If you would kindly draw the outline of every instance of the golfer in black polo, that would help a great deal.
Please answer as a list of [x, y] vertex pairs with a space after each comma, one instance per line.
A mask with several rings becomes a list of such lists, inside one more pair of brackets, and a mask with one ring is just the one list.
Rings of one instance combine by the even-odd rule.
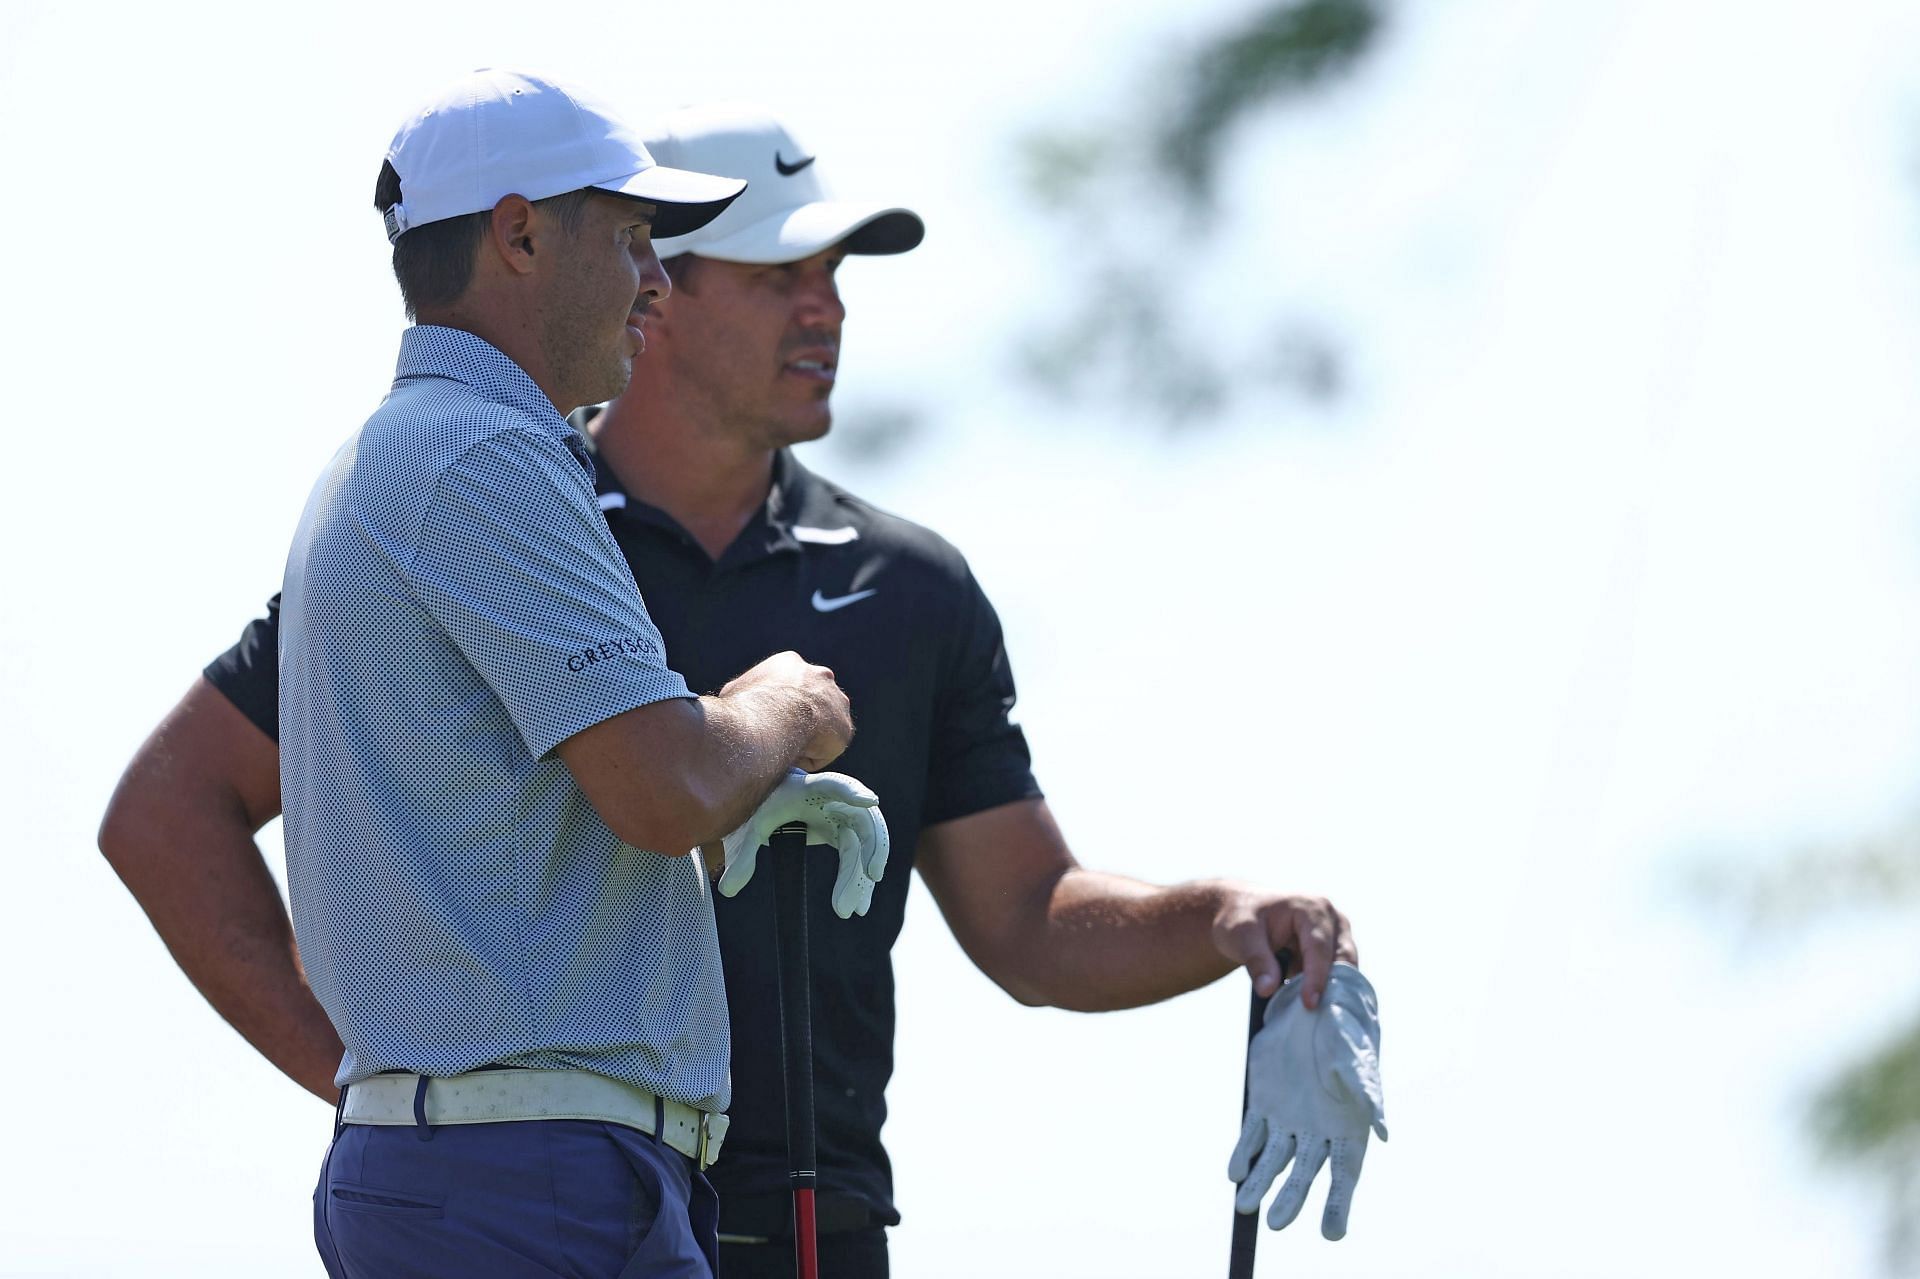
[[[1207, 880], [1162, 888], [1081, 867], [1071, 855], [1039, 792], [1022, 732], [1009, 719], [1015, 687], [996, 614], [959, 553], [941, 538], [810, 473], [787, 449], [827, 433], [845, 315], [834, 277], [846, 256], [905, 252], [921, 240], [921, 219], [904, 208], [830, 200], [813, 153], [762, 111], [731, 106], [682, 112], [646, 139], [659, 162], [748, 179], [748, 192], [708, 229], [659, 245], [675, 287], [650, 318], [630, 389], [591, 421], [600, 503], [664, 640], [668, 659], [695, 690], [717, 686], [776, 649], [794, 648], [833, 670], [858, 712], [858, 735], [837, 765], [884, 797], [895, 858], [865, 918], [832, 920], [825, 898], [812, 901], [821, 1274], [857, 1279], [887, 1274], [885, 1227], [899, 1222], [881, 1130], [892, 1061], [894, 994], [890, 955], [916, 865], [969, 957], [1022, 1003], [1092, 1010], [1139, 1006], [1197, 988], [1243, 965], [1264, 992], [1278, 988], [1277, 948], [1304, 957], [1306, 1006], [1317, 1006], [1334, 960], [1356, 957], [1346, 919], [1324, 899]], [[131, 766], [103, 830], [101, 845], [217, 1008], [287, 1073], [328, 1099], [340, 1047], [303, 988], [251, 832], [272, 817], [274, 639], [271, 613], [215, 663]], [[792, 1275], [769, 883], [759, 875], [737, 898], [715, 900], [734, 1039], [732, 1125], [725, 1154], [709, 1173], [721, 1196], [722, 1273], [732, 1279]], [[227, 887], [188, 901], [167, 886], [186, 867]]]

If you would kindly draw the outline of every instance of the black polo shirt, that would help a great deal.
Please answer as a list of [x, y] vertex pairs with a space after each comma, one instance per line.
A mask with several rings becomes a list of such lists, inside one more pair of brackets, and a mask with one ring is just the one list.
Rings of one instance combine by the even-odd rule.
[[[827, 901], [836, 855], [817, 847], [809, 926], [814, 972], [814, 1036], [822, 1229], [838, 1224], [895, 1224], [890, 1167], [880, 1140], [895, 1024], [891, 948], [901, 928], [916, 842], [924, 827], [1039, 794], [1022, 732], [1008, 720], [1015, 693], [997, 616], [958, 552], [935, 533], [888, 514], [809, 472], [784, 451], [777, 455], [769, 501], [716, 563], [670, 515], [629, 497], [601, 458], [597, 459], [599, 500], [666, 646], [668, 662], [697, 692], [711, 692], [773, 652], [788, 648], [832, 668], [849, 696], [857, 730], [852, 746], [832, 767], [862, 780], [879, 795], [892, 835], [892, 859], [867, 916], [840, 921]], [[788, 1201], [771, 880], [764, 872], [734, 899], [715, 898], [732, 1025], [734, 1093], [726, 1151], [709, 1174], [721, 1193], [723, 1232], [775, 1234], [786, 1219]], [[269, 735], [277, 735], [277, 597], [231, 649], [205, 668], [208, 679]]]

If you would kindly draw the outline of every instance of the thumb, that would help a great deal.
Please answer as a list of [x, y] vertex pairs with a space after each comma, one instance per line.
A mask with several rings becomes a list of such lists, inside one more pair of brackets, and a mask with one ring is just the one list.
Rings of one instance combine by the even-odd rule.
[[758, 849], [763, 841], [758, 831], [750, 824], [723, 841], [726, 852], [724, 869], [717, 885], [717, 891], [723, 896], [732, 897], [738, 894], [750, 880], [756, 868]]
[[1362, 1069], [1362, 1063], [1351, 1057], [1341, 1057], [1334, 1063], [1332, 1071], [1336, 1083], [1346, 1092], [1349, 1103], [1383, 1140], [1387, 1139], [1387, 1130], [1384, 1120], [1384, 1103], [1377, 1071], [1371, 1068]]
[[750, 880], [754, 872], [758, 850], [744, 854], [727, 864], [717, 884], [717, 889], [720, 894], [729, 898], [735, 896]]
[[1259, 1112], [1249, 1112], [1243, 1123], [1243, 1129], [1229, 1162], [1228, 1171], [1229, 1179], [1236, 1183], [1244, 1182], [1250, 1173], [1255, 1157], [1264, 1149], [1267, 1127], [1265, 1118]]
[[1265, 927], [1255, 917], [1247, 916], [1216, 933], [1216, 944], [1221, 953], [1233, 962], [1245, 968], [1251, 977], [1255, 992], [1262, 996], [1270, 996], [1278, 990], [1282, 981], [1280, 963], [1269, 940]]

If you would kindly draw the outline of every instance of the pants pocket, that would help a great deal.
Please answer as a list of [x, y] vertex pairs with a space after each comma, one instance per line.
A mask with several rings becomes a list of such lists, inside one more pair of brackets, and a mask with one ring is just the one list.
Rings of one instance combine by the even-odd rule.
[[504, 1270], [491, 1271], [466, 1264], [467, 1239], [448, 1215], [446, 1205], [428, 1193], [335, 1179], [323, 1187], [325, 1246], [321, 1251], [331, 1279], [466, 1279], [483, 1274], [506, 1275]]
[[689, 1188], [681, 1166], [685, 1162], [680, 1155], [636, 1133], [623, 1147], [634, 1175], [655, 1210], [617, 1279], [714, 1279], [713, 1259], [690, 1221]]
[[444, 1204], [412, 1193], [335, 1180], [327, 1187], [332, 1209], [339, 1211], [432, 1219], [444, 1216]]

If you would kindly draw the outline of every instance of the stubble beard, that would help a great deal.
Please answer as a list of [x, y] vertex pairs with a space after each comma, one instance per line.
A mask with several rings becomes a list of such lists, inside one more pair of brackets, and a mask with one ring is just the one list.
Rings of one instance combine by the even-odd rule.
[[724, 341], [703, 333], [676, 339], [672, 345], [651, 357], [665, 363], [670, 370], [668, 394], [692, 419], [703, 436], [731, 447], [766, 453], [826, 437], [833, 421], [830, 405], [824, 397], [811, 406], [804, 421], [791, 403], [781, 406], [776, 397], [752, 389], [752, 375], [734, 366], [714, 363], [711, 356], [714, 343]]
[[[548, 301], [542, 318], [544, 354], [558, 391], [577, 405], [600, 403], [618, 396], [630, 382], [634, 355], [625, 327], [635, 298], [630, 294], [623, 300], [609, 295], [606, 283], [597, 273], [604, 268], [592, 259], [578, 235], [568, 237], [559, 269], [549, 284]], [[564, 413], [571, 410], [566, 406], [555, 405]]]
[[812, 406], [804, 420], [789, 407], [785, 412], [761, 404], [749, 408], [742, 406], [741, 411], [732, 419], [737, 436], [768, 452], [819, 440], [829, 434], [833, 422], [830, 404], [823, 400]]
[[832, 412], [829, 404], [823, 400], [818, 405], [818, 416], [802, 424], [779, 423], [774, 428], [780, 437], [779, 448], [816, 441], [824, 438], [830, 433], [832, 425]]
[[564, 307], [550, 313], [544, 336], [548, 360], [557, 385], [564, 388], [582, 404], [596, 404], [614, 398], [626, 389], [632, 375], [632, 358], [625, 329], [625, 311], [620, 318], [618, 328], [610, 337], [595, 317], [576, 307]]

